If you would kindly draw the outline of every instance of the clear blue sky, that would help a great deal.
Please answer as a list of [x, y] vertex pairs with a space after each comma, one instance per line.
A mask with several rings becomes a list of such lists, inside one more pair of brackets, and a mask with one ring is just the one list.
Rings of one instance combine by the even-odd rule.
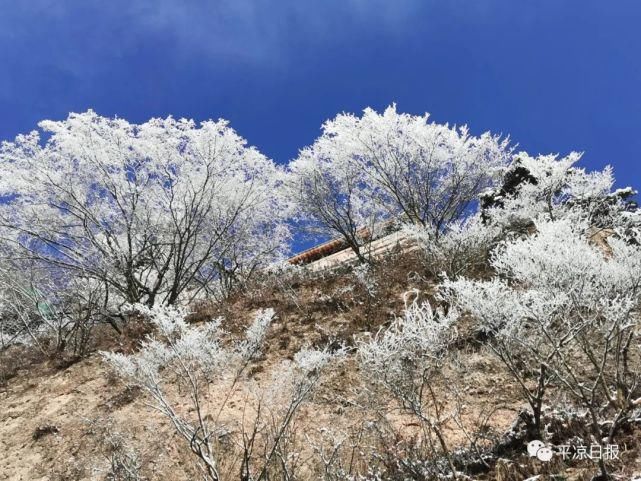
[[368, 106], [379, 108], [396, 101], [399, 110], [417, 113], [430, 112], [437, 122], [467, 123], [475, 134], [486, 130], [507, 133], [530, 153], [585, 151], [583, 165], [593, 168], [613, 164], [619, 185], [630, 184], [641, 189], [641, 0], [536, 0], [207, 0], [0, 0], [0, 140], [32, 129], [40, 118], [63, 119], [68, 112], [91, 108], [104, 115], [116, 115], [138, 122], [153, 116], [183, 116], [198, 119], [225, 117], [242, 136], [276, 161], [286, 162], [318, 135], [321, 122], [341, 111], [357, 112]]

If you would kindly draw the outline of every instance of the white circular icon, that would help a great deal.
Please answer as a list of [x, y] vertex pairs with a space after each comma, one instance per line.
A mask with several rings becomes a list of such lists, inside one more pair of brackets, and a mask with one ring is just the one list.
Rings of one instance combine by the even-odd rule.
[[549, 462], [551, 460], [553, 456], [553, 452], [551, 448], [546, 446], [542, 446], [544, 447], [539, 448], [536, 453], [536, 457], [541, 461], [545, 462]]
[[533, 440], [528, 444], [527, 449], [528, 453], [530, 457], [536, 457], [537, 455], [538, 450], [544, 447], [544, 443], [542, 441], [538, 440]]
[[545, 445], [542, 441], [538, 440], [534, 440], [527, 444], [527, 451], [530, 457], [537, 457], [541, 461], [545, 462], [549, 462], [553, 457], [554, 453], [551, 447]]

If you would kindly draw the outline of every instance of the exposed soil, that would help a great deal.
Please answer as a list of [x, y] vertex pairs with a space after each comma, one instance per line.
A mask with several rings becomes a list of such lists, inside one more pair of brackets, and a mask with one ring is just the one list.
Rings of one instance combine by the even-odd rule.
[[[166, 419], [145, 404], [145, 395], [137, 388], [127, 387], [116, 379], [97, 352], [69, 363], [43, 358], [26, 349], [13, 348], [0, 354], [0, 434], [0, 480], [104, 480], [109, 467], [109, 449], [104, 444], [107, 427], [122, 434], [140, 455], [141, 470], [147, 479], [168, 480], [199, 479], [191, 454]], [[248, 378], [235, 392], [223, 416], [231, 428], [242, 421], [253, 383], [267, 383], [275, 370], [303, 346], [336, 343], [351, 345], [358, 339], [376, 330], [402, 311], [408, 293], [435, 302], [431, 280], [423, 274], [418, 258], [407, 256], [394, 259], [374, 272], [376, 297], [370, 296], [348, 271], [305, 278], [284, 279], [278, 286], [253, 285], [224, 303], [202, 303], [196, 307], [191, 319], [196, 324], [224, 315], [224, 328], [233, 336], [242, 331], [256, 309], [270, 307], [275, 309], [278, 318], [271, 327], [264, 356], [250, 367]], [[469, 434], [474, 428], [485, 425], [487, 439], [479, 441], [479, 446], [486, 446], [507, 433], [525, 406], [515, 383], [504, 368], [463, 325], [460, 329], [456, 352], [443, 367], [434, 384], [435, 393], [445, 410], [458, 408], [465, 430], [452, 419], [443, 429], [452, 451], [469, 444]], [[325, 425], [344, 432], [356, 430], [369, 416], [361, 407], [367, 383], [359, 375], [356, 361], [350, 358], [326, 378], [312, 402], [303, 411], [296, 425], [306, 433], [318, 433]], [[567, 480], [588, 480], [595, 473], [594, 466], [578, 463], [544, 465], [527, 457], [524, 444], [472, 479], [515, 481], [541, 473], [564, 472]], [[101, 330], [94, 349], [131, 352], [148, 331], [147, 327], [133, 323], [121, 337], [108, 330]], [[633, 430], [626, 435], [622, 473], [628, 476], [641, 471], [638, 436], [641, 430]], [[417, 428], [410, 418], [399, 414], [390, 421], [410, 440]], [[238, 466], [232, 463], [225, 467], [229, 479], [237, 479]], [[220, 401], [212, 385], [208, 399], [213, 407]], [[307, 479], [316, 479], [317, 473], [307, 472]], [[178, 409], [189, 409], [187, 402]]]

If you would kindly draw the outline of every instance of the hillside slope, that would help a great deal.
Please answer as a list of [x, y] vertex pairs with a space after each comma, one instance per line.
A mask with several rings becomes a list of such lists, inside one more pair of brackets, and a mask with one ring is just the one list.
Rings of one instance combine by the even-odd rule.
[[[199, 473], [189, 449], [165, 417], [147, 406], [148, 398], [139, 389], [128, 387], [118, 379], [97, 351], [82, 359], [33, 361], [7, 379], [0, 391], [0, 480], [82, 480], [115, 479], [181, 480], [198, 479]], [[234, 434], [251, 417], [247, 411], [258, 386], [270, 388], [286, 364], [301, 347], [343, 343], [350, 346], [389, 323], [413, 298], [439, 303], [434, 297], [434, 281], [425, 274], [415, 252], [385, 259], [364, 278], [348, 268], [319, 274], [291, 274], [260, 280], [224, 302], [195, 305], [189, 321], [201, 327], [220, 315], [229, 340], [238, 337], [258, 309], [272, 307], [277, 317], [269, 328], [262, 356], [254, 361], [223, 410], [224, 425]], [[438, 406], [447, 413], [441, 427], [452, 454], [461, 451], [457, 462], [466, 464], [471, 479], [514, 481], [541, 474], [563, 472], [566, 480], [590, 480], [594, 471], [588, 461], [544, 463], [527, 456], [520, 418], [528, 406], [518, 394], [520, 388], [503, 365], [492, 355], [479, 337], [463, 323], [458, 326], [456, 343], [431, 386]], [[335, 439], [327, 441], [328, 432], [340, 433], [343, 439], [369, 439], [356, 455], [342, 443], [340, 453], [351, 453], [350, 469], [366, 474], [372, 461], [374, 442], [387, 442], [388, 451], [378, 451], [375, 457], [388, 474], [378, 479], [402, 479], [391, 476], [397, 463], [420, 449], [415, 443], [418, 424], [387, 400], [387, 419], [379, 418], [381, 406], [373, 407], [370, 380], [362, 378], [354, 354], [350, 354], [324, 377], [319, 388], [296, 419], [300, 462], [295, 479], [348, 479], [346, 474], [324, 472], [318, 457], [320, 446], [336, 446]], [[148, 329], [133, 324], [122, 336], [103, 328], [95, 342], [95, 350], [135, 351]], [[618, 472], [627, 477], [641, 471], [638, 436], [641, 431], [638, 427], [627, 433]], [[470, 439], [477, 449], [496, 457], [486, 467], [470, 461]], [[222, 386], [210, 385], [206, 397], [210, 414], [219, 405]], [[222, 466], [223, 479], [239, 479], [240, 464], [232, 459]], [[113, 468], [124, 461], [135, 459], [138, 479]], [[189, 399], [174, 386], [171, 393], [181, 400], [176, 408], [189, 417]], [[568, 422], [552, 412], [545, 414], [550, 424]], [[27, 353], [17, 350], [2, 356], [23, 356]]]

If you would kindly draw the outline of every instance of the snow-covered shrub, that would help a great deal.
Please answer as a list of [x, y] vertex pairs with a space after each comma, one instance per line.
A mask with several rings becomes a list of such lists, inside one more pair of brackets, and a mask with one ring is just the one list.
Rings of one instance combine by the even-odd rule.
[[389, 327], [380, 329], [376, 334], [369, 339], [358, 344], [358, 353], [362, 368], [379, 374], [378, 378], [384, 382], [395, 383], [408, 376], [413, 376], [413, 371], [422, 371], [433, 364], [436, 365], [444, 355], [449, 342], [452, 336], [451, 325], [454, 318], [453, 313], [446, 316], [440, 311], [434, 312], [429, 303], [412, 302], [407, 308], [403, 316], [395, 319]]
[[93, 474], [104, 474], [105, 481], [143, 481], [148, 479], [141, 474], [143, 463], [141, 455], [132, 444], [130, 437], [116, 428], [114, 420], [110, 418], [87, 419], [87, 431], [99, 439], [99, 451], [103, 459], [96, 457], [91, 460]]
[[[457, 314], [453, 311], [446, 314], [439, 310], [434, 311], [429, 303], [420, 304], [416, 301], [408, 305], [403, 316], [395, 319], [389, 327], [381, 329], [372, 337], [357, 344], [360, 366], [365, 378], [374, 384], [374, 393], [392, 396], [398, 403], [404, 413], [414, 417], [421, 428], [415, 450], [426, 450], [433, 463], [433, 469], [440, 471], [442, 467], [438, 464], [437, 459], [446, 459], [445, 468], [452, 474], [456, 472], [442, 429], [447, 413], [443, 413], [441, 402], [436, 397], [433, 387], [434, 378], [439, 375], [443, 360], [455, 335], [453, 324]], [[387, 420], [389, 413], [384, 411], [380, 414]]]
[[365, 291], [367, 296], [372, 298], [376, 296], [377, 292], [377, 282], [373, 273], [373, 269], [371, 265], [365, 264], [361, 264], [354, 267], [351, 271], [353, 277], [356, 281]]
[[[494, 250], [491, 263], [499, 276], [489, 281], [459, 279], [445, 282], [444, 288], [450, 295], [450, 302], [475, 317], [479, 327], [491, 335], [490, 345], [517, 380], [532, 408], [539, 433], [542, 427], [538, 425], [547, 387], [551, 382], [587, 413], [595, 442], [610, 444], [627, 420], [633, 406], [632, 401], [639, 396], [639, 373], [631, 369], [631, 361], [639, 355], [633, 351], [638, 340], [641, 264], [641, 248], [614, 237], [608, 239], [608, 249], [590, 242], [588, 235], [590, 225], [587, 221], [567, 216], [558, 220], [550, 220], [546, 213], [535, 219], [536, 233], [530, 236], [506, 241]], [[600, 461], [602, 472], [606, 470], [604, 462]], [[529, 382], [532, 377], [538, 380], [533, 384]]]
[[[229, 387], [225, 388], [225, 381], [230, 381], [233, 387], [248, 364], [259, 351], [267, 329], [274, 315], [273, 310], [265, 310], [258, 313], [247, 331], [245, 339], [230, 347], [224, 347], [221, 343], [220, 319], [198, 327], [189, 326], [185, 321], [187, 312], [184, 308], [156, 306], [152, 308], [134, 306], [142, 313], [148, 316], [159, 334], [145, 341], [138, 353], [130, 355], [115, 353], [104, 353], [104, 357], [117, 373], [130, 383], [141, 387], [151, 399], [151, 406], [167, 417], [172, 423], [176, 431], [187, 443], [200, 462], [205, 476], [212, 481], [219, 479], [220, 450], [217, 438], [223, 433], [221, 421], [215, 417], [211, 421], [206, 415], [207, 399], [212, 383], [217, 383], [214, 388], [221, 390], [215, 395], [221, 399], [229, 398]], [[173, 382], [190, 394], [190, 405], [194, 412], [194, 416], [177, 411], [177, 403], [168, 387]]]
[[499, 232], [495, 225], [486, 225], [478, 214], [466, 219], [454, 221], [443, 231], [439, 232], [432, 228], [418, 225], [406, 225], [403, 230], [419, 244], [427, 271], [435, 277], [444, 274], [455, 277], [464, 273], [473, 273], [486, 267], [490, 250], [496, 242]]
[[[267, 331], [275, 315], [273, 309], [259, 310], [242, 339], [234, 343], [222, 342], [221, 318], [201, 326], [193, 326], [184, 321], [188, 311], [178, 306], [155, 306], [151, 308], [137, 304], [133, 308], [150, 319], [156, 329], [156, 334], [144, 342], [139, 352], [134, 354], [102, 353], [105, 359], [124, 380], [142, 388], [150, 400], [149, 405], [169, 419], [178, 433], [197, 457], [205, 477], [211, 481], [220, 479], [221, 462], [232, 460], [236, 457], [243, 460], [243, 472], [247, 479], [263, 479], [276, 462], [276, 457], [288, 444], [289, 427], [302, 404], [309, 398], [328, 364], [342, 356], [343, 349], [337, 351], [305, 349], [296, 354], [292, 362], [287, 363], [275, 372], [270, 396], [261, 388], [255, 393], [256, 405], [247, 409], [255, 412], [251, 426], [241, 425], [240, 439], [235, 440], [242, 448], [240, 453], [231, 451], [219, 441], [229, 434], [228, 422], [221, 416], [249, 365], [261, 352]], [[189, 411], [180, 410], [181, 398], [174, 387], [187, 394]], [[277, 398], [277, 402], [269, 402], [268, 398]], [[268, 413], [264, 413], [266, 404], [270, 408]]]
[[297, 425], [299, 411], [304, 403], [311, 399], [322, 377], [328, 369], [344, 358], [346, 351], [343, 347], [331, 350], [327, 347], [320, 349], [305, 347], [298, 352], [291, 361], [283, 361], [273, 373], [271, 380], [264, 389], [258, 389], [257, 397], [260, 401], [262, 412], [255, 422], [258, 423], [258, 435], [252, 444], [259, 444], [265, 447], [254, 469], [254, 476], [247, 472], [247, 479], [300, 479], [303, 466], [307, 461], [301, 449], [300, 441], [302, 426]]
[[293, 304], [297, 307], [298, 310], [303, 311], [301, 300], [296, 288], [303, 282], [308, 279], [311, 273], [305, 265], [294, 264], [287, 261], [281, 261], [271, 265], [254, 277], [254, 281], [246, 291], [246, 295], [251, 298], [264, 296], [265, 294], [274, 290], [281, 293]]

